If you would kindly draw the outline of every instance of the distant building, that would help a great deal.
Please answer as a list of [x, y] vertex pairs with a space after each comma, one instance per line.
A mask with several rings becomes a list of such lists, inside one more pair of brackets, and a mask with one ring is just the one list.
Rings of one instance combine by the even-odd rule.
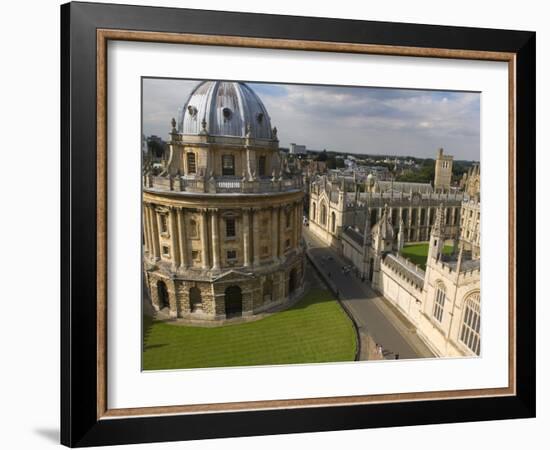
[[300, 154], [305, 154], [307, 153], [306, 146], [304, 145], [299, 145], [295, 143], [291, 143], [289, 149], [289, 154], [293, 154], [297, 155]]
[[[480, 282], [479, 171], [472, 169], [464, 180], [464, 188], [469, 188], [468, 192], [450, 189], [450, 176], [439, 185], [439, 189], [434, 191], [429, 183], [401, 183], [377, 180], [371, 173], [361, 183], [356, 176], [350, 178], [340, 175], [317, 177], [310, 186], [309, 230], [327, 244], [335, 248], [355, 266], [358, 274], [403, 314], [414, 325], [416, 333], [437, 356], [475, 356], [480, 354]], [[430, 241], [425, 270], [407, 260], [400, 254], [406, 242]], [[452, 156], [443, 155], [441, 150], [438, 155], [440, 182], [452, 169]], [[453, 250], [451, 256], [444, 250], [445, 242], [453, 241]]]
[[441, 147], [438, 151], [437, 158], [435, 164], [435, 168], [434, 189], [438, 192], [445, 192], [450, 189], [452, 176], [453, 156], [451, 155], [445, 155]]

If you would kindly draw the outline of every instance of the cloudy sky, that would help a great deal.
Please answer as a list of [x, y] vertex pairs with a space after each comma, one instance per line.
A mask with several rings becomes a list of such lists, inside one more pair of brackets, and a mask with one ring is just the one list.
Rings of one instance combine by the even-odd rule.
[[[325, 149], [353, 153], [408, 155], [420, 157], [434, 157], [437, 149], [442, 147], [456, 159], [479, 160], [480, 138], [480, 93], [415, 90], [388, 88], [349, 87], [247, 83], [256, 92], [265, 104], [271, 118], [272, 125], [277, 127], [281, 146], [286, 147], [292, 142], [305, 145], [309, 148], [317, 150]], [[168, 139], [171, 118], [176, 117], [178, 108], [184, 105], [190, 93], [199, 82], [188, 80], [143, 79], [143, 133], [147, 136], [153, 134]]]

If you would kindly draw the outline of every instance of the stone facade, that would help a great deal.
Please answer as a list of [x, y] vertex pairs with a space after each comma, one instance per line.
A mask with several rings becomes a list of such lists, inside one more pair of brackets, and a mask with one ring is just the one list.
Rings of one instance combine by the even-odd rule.
[[[143, 246], [145, 278], [155, 310], [166, 309], [171, 317], [198, 320], [222, 320], [230, 317], [252, 315], [288, 301], [302, 291], [304, 260], [302, 242], [303, 193], [301, 177], [284, 170], [279, 154], [276, 129], [271, 128], [265, 107], [246, 85], [238, 83], [206, 82], [201, 84], [188, 100], [180, 124], [173, 120], [166, 168], [157, 176], [145, 172], [143, 179]], [[232, 103], [232, 109], [224, 106], [222, 115], [216, 115], [216, 104], [228, 105], [235, 94], [246, 99], [253, 104]], [[193, 133], [193, 117], [203, 118], [197, 132]], [[210, 135], [208, 129], [234, 133], [232, 135]], [[206, 121], [209, 116], [214, 123]]]

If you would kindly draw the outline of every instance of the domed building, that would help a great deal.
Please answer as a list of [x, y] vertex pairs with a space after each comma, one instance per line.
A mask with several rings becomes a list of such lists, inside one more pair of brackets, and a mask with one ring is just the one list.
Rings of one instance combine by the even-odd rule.
[[195, 320], [222, 320], [233, 317], [252, 315], [284, 304], [302, 292], [303, 280], [303, 251], [301, 243], [303, 188], [300, 176], [289, 172], [280, 155], [276, 128], [272, 126], [268, 112], [257, 94], [247, 84], [236, 82], [206, 81], [197, 86], [181, 109], [177, 120], [173, 118], [165, 167], [159, 175], [143, 173], [143, 241], [145, 282], [155, 309], [167, 311], [171, 317]]

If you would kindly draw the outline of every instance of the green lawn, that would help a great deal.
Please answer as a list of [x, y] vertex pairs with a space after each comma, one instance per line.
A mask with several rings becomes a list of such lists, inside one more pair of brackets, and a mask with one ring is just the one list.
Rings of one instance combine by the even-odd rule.
[[353, 361], [356, 350], [356, 339], [353, 324], [341, 307], [328, 290], [312, 289], [292, 308], [253, 322], [235, 324], [212, 328], [177, 325], [146, 319], [144, 324], [145, 336], [143, 359], [144, 370], [161, 369], [194, 368], [261, 365], [348, 361]]
[[[427, 258], [428, 253], [429, 243], [425, 242], [426, 243], [405, 244], [404, 248], [401, 251], [401, 255], [408, 259], [415, 264], [418, 264], [425, 271]], [[449, 255], [452, 253], [453, 247], [450, 245], [445, 245], [443, 251], [444, 254]]]

